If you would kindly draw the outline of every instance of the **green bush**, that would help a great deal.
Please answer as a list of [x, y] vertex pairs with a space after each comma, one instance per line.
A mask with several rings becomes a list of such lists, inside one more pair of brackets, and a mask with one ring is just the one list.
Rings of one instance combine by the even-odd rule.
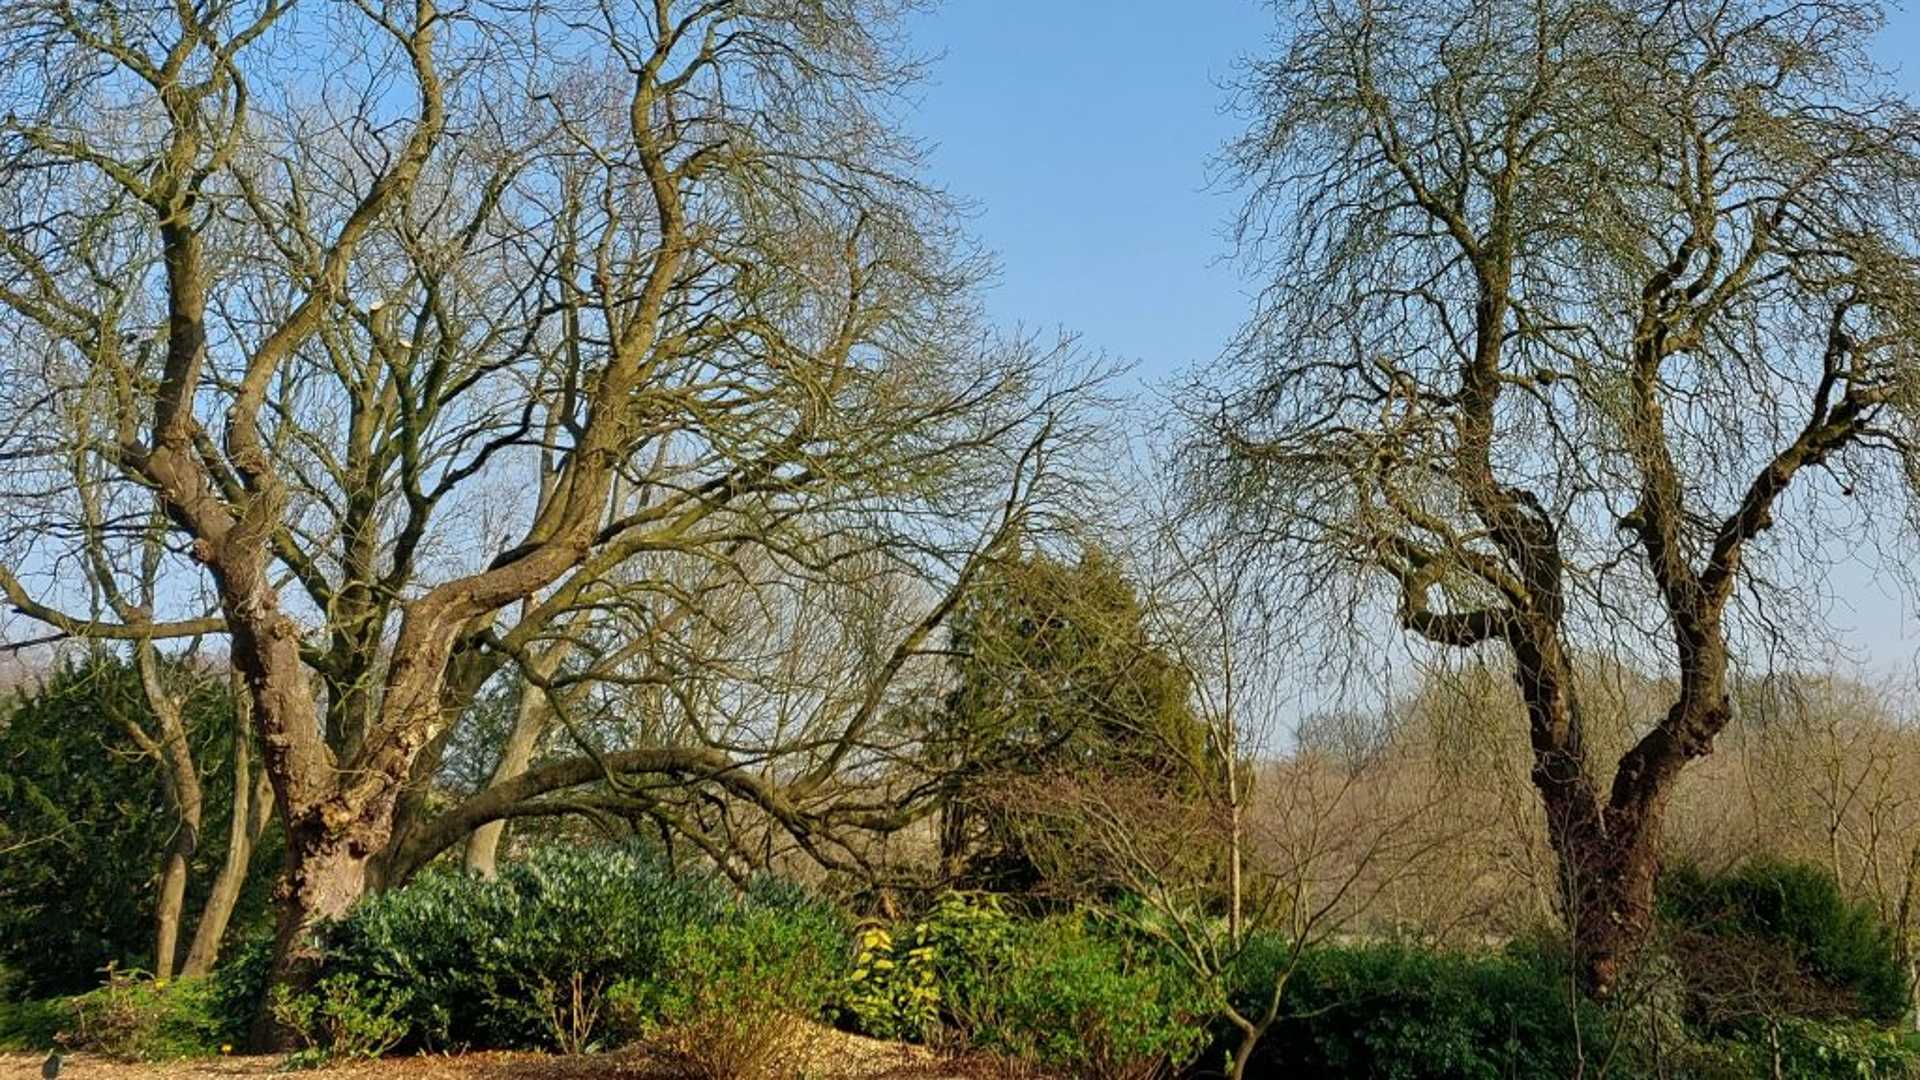
[[940, 1018], [941, 997], [932, 960], [932, 949], [918, 942], [917, 928], [896, 939], [896, 932], [881, 922], [860, 927], [856, 940], [853, 968], [840, 992], [840, 1001], [846, 1021], [853, 1029], [873, 1037], [893, 1040], [922, 1041], [932, 1033]]
[[1740, 1080], [1760, 1076], [1785, 1076], [1803, 1080], [1912, 1080], [1920, 1075], [1920, 1049], [1891, 1032], [1863, 1022], [1828, 1022], [1789, 1019], [1767, 1023], [1751, 1022], [1740, 1027], [1733, 1035], [1689, 1046], [1676, 1055], [1672, 1074], [1691, 1080]]
[[228, 951], [226, 960], [210, 977], [210, 1008], [214, 1018], [224, 1030], [240, 1035], [247, 1032], [266, 1000], [272, 964], [273, 937], [270, 931], [245, 937]]
[[869, 925], [860, 932], [853, 973], [841, 991], [841, 1004], [855, 1029], [883, 1038], [937, 1038], [1074, 1076], [1112, 1078], [1164, 1075], [1189, 1062], [1206, 1042], [1206, 1026], [1215, 1011], [1210, 994], [1160, 946], [1082, 914], [1059, 915], [1035, 921], [1012, 920], [992, 893], [948, 893], [915, 925], [895, 928]]
[[[1254, 1051], [1252, 1075], [1350, 1076], [1398, 1080], [1597, 1076], [1611, 1055], [1610, 1025], [1595, 1007], [1572, 997], [1563, 964], [1544, 951], [1523, 946], [1501, 953], [1453, 953], [1396, 943], [1323, 947], [1307, 951], [1288, 981], [1281, 1017]], [[1258, 1011], [1287, 952], [1283, 940], [1257, 937], [1243, 955], [1231, 992], [1239, 1006]], [[1224, 1035], [1215, 1053], [1232, 1041]]]
[[151, 980], [136, 972], [110, 972], [107, 985], [59, 1003], [58, 1007], [64, 1014], [62, 1028], [72, 1049], [136, 1061], [162, 1061], [214, 1055], [228, 1048], [240, 1035], [218, 1013], [214, 985], [208, 979]]
[[1869, 906], [1848, 900], [1831, 874], [1815, 865], [1757, 860], [1727, 874], [1709, 875], [1690, 865], [1671, 869], [1661, 878], [1660, 908], [1676, 953], [1694, 988], [1696, 1014], [1712, 1020], [1789, 1016], [1830, 1018], [1852, 1016], [1891, 1022], [1906, 1013], [1910, 1001], [1907, 979], [1892, 936]]
[[778, 908], [741, 905], [717, 922], [671, 928], [661, 936], [661, 967], [651, 979], [618, 983], [610, 995], [616, 1030], [641, 1036], [675, 1058], [690, 1075], [714, 1080], [769, 1075], [791, 1060], [806, 1030], [800, 1022], [820, 1016], [839, 984], [844, 926], [828, 909], [791, 903]]
[[0, 1001], [0, 1053], [42, 1053], [54, 1045], [55, 1036], [63, 1030], [69, 1016], [64, 999], [43, 999], [17, 1002]]
[[951, 1014], [965, 1023], [961, 1034], [972, 1047], [1025, 1060], [1069, 1075], [1113, 1079], [1164, 1075], [1185, 1065], [1206, 1045], [1208, 1023], [1215, 1011], [1211, 993], [1159, 947], [1079, 915], [1061, 915], [1030, 923], [1016, 923], [980, 966], [953, 973], [954, 964], [942, 965]]
[[[1377, 1078], [1387, 1080], [1666, 1076], [1687, 1080], [1739, 1080], [1759, 1076], [1891, 1079], [1920, 1077], [1920, 1049], [1904, 1045], [1894, 1033], [1857, 1020], [1829, 1023], [1790, 1018], [1720, 1025], [1707, 1031], [1688, 1027], [1664, 966], [1644, 972], [1605, 1009], [1574, 994], [1568, 962], [1559, 950], [1523, 940], [1499, 952], [1450, 952], [1401, 943], [1325, 946], [1307, 952], [1289, 980], [1281, 1018], [1256, 1049], [1250, 1074]], [[1232, 992], [1238, 1004], [1255, 1009], [1287, 954], [1283, 939], [1257, 936], [1242, 956]], [[1223, 1026], [1208, 1059], [1225, 1054], [1238, 1036]]]
[[551, 1011], [555, 997], [578, 977], [604, 987], [623, 979], [642, 979], [657, 969], [663, 929], [714, 916], [724, 904], [724, 892], [704, 877], [678, 877], [638, 850], [550, 848], [503, 867], [497, 879], [483, 880], [456, 873], [430, 873], [399, 890], [369, 898], [324, 934], [327, 972], [351, 975], [386, 992], [412, 1043], [432, 1047], [544, 1047], [556, 1044]]
[[[152, 967], [157, 872], [179, 826], [163, 792], [163, 771], [135, 752], [125, 733], [125, 723], [153, 724], [138, 675], [126, 660], [99, 653], [54, 671], [43, 685], [7, 706], [0, 722], [0, 850], [10, 849], [0, 862], [0, 995], [24, 998], [83, 993], [99, 986], [103, 968]], [[226, 818], [232, 804], [232, 706], [225, 678], [181, 678], [183, 721], [201, 777], [205, 826], [190, 859], [185, 911], [199, 912], [226, 853]], [[279, 854], [270, 838], [257, 847], [247, 884], [230, 922], [239, 929], [264, 916], [267, 886], [279, 869]], [[191, 916], [183, 930], [182, 948], [193, 930]]]
[[[642, 849], [548, 848], [506, 867], [491, 881], [450, 873], [428, 874], [404, 888], [370, 898], [322, 933], [327, 977], [350, 977], [399, 1023], [404, 1033], [399, 1044], [435, 1048], [481, 1047], [583, 1049], [596, 1044], [609, 993], [616, 985], [649, 986], [669, 971], [690, 927], [744, 924], [833, 942], [834, 956], [820, 962], [818, 979], [831, 982], [842, 968], [838, 953], [845, 931], [829, 910], [792, 887], [759, 882], [743, 896], [708, 875], [676, 874]], [[286, 1003], [288, 1007], [323, 1007], [312, 1003]]]
[[352, 974], [325, 975], [311, 990], [295, 995], [278, 986], [273, 994], [272, 1009], [275, 1020], [298, 1037], [304, 1045], [295, 1056], [296, 1063], [305, 1064], [340, 1058], [375, 1059], [398, 1045], [407, 1033], [407, 1024], [399, 1015], [408, 995], [391, 987], [368, 984]]

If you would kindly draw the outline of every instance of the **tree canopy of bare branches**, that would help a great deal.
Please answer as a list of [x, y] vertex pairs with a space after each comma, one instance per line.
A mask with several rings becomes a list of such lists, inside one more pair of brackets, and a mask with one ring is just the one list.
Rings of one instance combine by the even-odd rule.
[[[1213, 501], [1267, 554], [1270, 580], [1335, 629], [1353, 611], [1380, 610], [1433, 649], [1502, 648], [1526, 703], [1533, 765], [1589, 985], [1604, 991], [1649, 924], [1662, 818], [1680, 769], [1708, 752], [1731, 716], [1729, 669], [1740, 649], [1791, 642], [1820, 612], [1808, 599], [1837, 555], [1911, 529], [1920, 470], [1920, 205], [1920, 112], [1894, 96], [1865, 53], [1880, 8], [1860, 2], [1459, 0], [1438, 4], [1285, 3], [1275, 51], [1247, 66], [1240, 90], [1251, 124], [1223, 161], [1250, 196], [1237, 228], [1244, 256], [1270, 279], [1237, 343], [1189, 403], [1200, 434], [1191, 451]], [[1609, 769], [1590, 755], [1571, 659], [1579, 649], [1629, 655], [1674, 675], [1675, 694]]]
[[[10, 468], [0, 590], [47, 634], [140, 641], [223, 634], [245, 689], [289, 847], [278, 970], [298, 972], [305, 927], [341, 912], [382, 874], [525, 808], [522, 799], [613, 774], [715, 782], [806, 836], [806, 798], [872, 746], [887, 687], [930, 638], [979, 552], [1038, 503], [1057, 496], [1051, 446], [1072, 433], [1071, 402], [1086, 382], [1047, 371], [1057, 352], [982, 335], [971, 291], [983, 269], [893, 118], [917, 67], [898, 41], [895, 0], [583, 0], [541, 5], [384, 0], [318, 5], [289, 0], [8, 0], [0, 15], [0, 334], [6, 342], [0, 451]], [[515, 793], [461, 808], [462, 832], [415, 832], [422, 787], [475, 694], [500, 671], [519, 670], [566, 721], [572, 683], [674, 689], [673, 648], [726, 625], [708, 601], [720, 589], [751, 597], [776, 580], [857, 583], [918, 579], [873, 619], [858, 675], [821, 698], [832, 728], [807, 727], [808, 766], [779, 775], [742, 768], [738, 739], [644, 744], [500, 774]], [[684, 717], [740, 698], [681, 697]]]

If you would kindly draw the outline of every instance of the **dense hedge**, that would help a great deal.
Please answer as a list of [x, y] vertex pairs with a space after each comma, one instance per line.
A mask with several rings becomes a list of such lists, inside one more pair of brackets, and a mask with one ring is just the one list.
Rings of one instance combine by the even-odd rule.
[[[323, 932], [324, 972], [310, 992], [271, 1003], [280, 1019], [306, 1036], [309, 1058], [374, 1055], [396, 1048], [545, 1048], [572, 1052], [642, 1040], [699, 1076], [759, 1076], [789, 1060], [807, 1018], [833, 1017], [859, 1032], [999, 1054], [1059, 1076], [1110, 1078], [1216, 1075], [1237, 1034], [1219, 1020], [1222, 994], [1255, 1011], [1290, 956], [1285, 939], [1256, 934], [1225, 986], [1208, 986], [1161, 943], [1125, 920], [1081, 911], [1015, 918], [992, 894], [946, 894], [914, 923], [849, 926], [835, 908], [792, 887], [764, 881], [743, 893], [710, 876], [675, 873], [639, 849], [549, 849], [506, 867], [492, 882], [440, 873], [367, 901]], [[1885, 1080], [1920, 1077], [1920, 1051], [1883, 1026], [1860, 1020], [1759, 1010], [1701, 1013], [1697, 956], [1682, 950], [1655, 957], [1606, 1008], [1576, 995], [1571, 967], [1556, 947], [1521, 943], [1497, 950], [1455, 951], [1386, 940], [1310, 948], [1289, 974], [1282, 1015], [1257, 1048], [1249, 1073], [1393, 1080], [1667, 1076], [1682, 1080], [1725, 1080], [1758, 1075]], [[1725, 878], [1679, 877], [1669, 882], [1662, 909], [1669, 922], [1693, 918], [1686, 940], [1742, 951], [1768, 941], [1853, 1000], [1891, 1009], [1882, 932], [1807, 871], [1764, 866]], [[34, 1042], [57, 1026], [91, 1049], [144, 1059], [210, 1053], [241, 1030], [264, 994], [267, 948], [256, 941], [211, 979], [162, 985], [127, 976], [77, 999], [0, 1010], [0, 1042]]]
[[[496, 879], [483, 880], [452, 873], [430, 874], [402, 889], [370, 898], [324, 932], [325, 975], [312, 1018], [297, 1015], [302, 1002], [283, 1005], [317, 1030], [316, 1041], [353, 1039], [351, 1050], [373, 1052], [392, 1045], [428, 1048], [493, 1047], [583, 1049], [615, 1034], [613, 1001], [669, 1001], [674, 977], [688, 969], [689, 928], [735, 928], [725, 939], [731, 957], [781, 988], [785, 1005], [817, 1013], [842, 966], [848, 929], [833, 908], [777, 883], [758, 884], [742, 896], [710, 876], [677, 874], [639, 849], [551, 848], [504, 867]], [[367, 1017], [328, 1016], [328, 985], [341, 989], [339, 1007], [366, 1011]], [[368, 1046], [345, 1028], [360, 1027]]]
[[1660, 882], [1660, 907], [1671, 949], [1688, 974], [1695, 1017], [1711, 1023], [1789, 1016], [1832, 1018], [1855, 1016], [1891, 1023], [1907, 1013], [1911, 1005], [1907, 975], [1892, 936], [1869, 905], [1848, 900], [1830, 872], [1808, 864], [1765, 860], [1752, 862], [1724, 874], [1710, 875], [1691, 865], [1671, 868]]
[[[1670, 969], [1650, 971], [1606, 1009], [1575, 994], [1568, 964], [1554, 947], [1522, 942], [1501, 950], [1449, 951], [1404, 942], [1328, 945], [1308, 951], [1289, 979], [1283, 1016], [1258, 1046], [1248, 1075], [1372, 1078], [1390, 1080], [1665, 1076], [1680, 1080], [1742, 1080], [1758, 1076], [1903, 1080], [1920, 1077], [1920, 1046], [1889, 1029], [1859, 1021], [1780, 1017], [1773, 1021], [1706, 1028], [1691, 1025], [1673, 999]], [[1283, 941], [1257, 937], [1243, 959], [1232, 994], [1245, 1006], [1253, 1008], [1286, 955]], [[1221, 1061], [1238, 1039], [1223, 1023], [1203, 1061]]]
[[[1608, 1025], [1595, 1007], [1571, 996], [1564, 966], [1542, 949], [1518, 948], [1501, 952], [1453, 952], [1389, 942], [1315, 948], [1306, 953], [1287, 983], [1284, 1013], [1255, 1050], [1251, 1075], [1349, 1076], [1401, 1080], [1590, 1076], [1606, 1075]], [[1232, 992], [1239, 1006], [1257, 1013], [1287, 952], [1283, 941], [1258, 937], [1245, 951]], [[1235, 1040], [1223, 1030], [1218, 1052]]]
[[[103, 969], [152, 970], [158, 870], [180, 826], [163, 793], [163, 772], [133, 750], [124, 725], [154, 726], [136, 671], [124, 660], [97, 654], [54, 671], [43, 686], [15, 700], [0, 700], [0, 852], [0, 975], [0, 1000], [84, 993], [100, 985]], [[232, 707], [223, 678], [180, 679], [187, 691], [180, 704], [187, 739], [202, 777], [203, 827], [189, 863], [180, 946], [183, 954], [217, 872], [225, 859], [232, 798]], [[263, 920], [280, 857], [275, 834], [257, 844], [248, 881], [229, 922], [229, 933], [240, 933]]]

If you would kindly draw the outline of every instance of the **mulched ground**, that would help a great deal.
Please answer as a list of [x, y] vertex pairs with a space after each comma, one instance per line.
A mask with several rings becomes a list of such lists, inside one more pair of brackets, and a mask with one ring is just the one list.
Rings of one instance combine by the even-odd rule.
[[[444, 1056], [395, 1057], [371, 1062], [356, 1062], [288, 1074], [278, 1056], [237, 1056], [163, 1063], [127, 1063], [82, 1053], [66, 1058], [60, 1080], [210, 1080], [239, 1077], [288, 1076], [295, 1080], [628, 1080], [684, 1080], [686, 1073], [670, 1064], [628, 1052], [567, 1057], [536, 1053], [489, 1052]], [[922, 1048], [866, 1039], [825, 1030], [812, 1043], [806, 1063], [797, 1062], [793, 1075], [819, 1080], [995, 1080], [1008, 1073], [991, 1062], [942, 1059]], [[0, 1053], [0, 1080], [39, 1078], [44, 1057]]]

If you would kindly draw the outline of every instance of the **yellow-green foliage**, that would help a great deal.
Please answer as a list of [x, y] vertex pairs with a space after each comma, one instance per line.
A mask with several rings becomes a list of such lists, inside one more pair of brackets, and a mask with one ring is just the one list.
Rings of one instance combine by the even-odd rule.
[[994, 893], [948, 892], [918, 923], [895, 930], [874, 922], [863, 927], [859, 933], [854, 968], [841, 999], [860, 1030], [877, 1037], [924, 1041], [945, 1021], [966, 1020], [953, 1014], [964, 1009], [968, 994], [981, 972], [992, 968], [1009, 939], [1013, 924]]
[[854, 964], [842, 1000], [862, 1030], [881, 1038], [922, 1039], [932, 1030], [939, 1017], [940, 995], [932, 962], [934, 951], [931, 945], [917, 942], [924, 937], [925, 923], [915, 928], [905, 950], [897, 948], [893, 933], [885, 925], [871, 924], [860, 929]]

